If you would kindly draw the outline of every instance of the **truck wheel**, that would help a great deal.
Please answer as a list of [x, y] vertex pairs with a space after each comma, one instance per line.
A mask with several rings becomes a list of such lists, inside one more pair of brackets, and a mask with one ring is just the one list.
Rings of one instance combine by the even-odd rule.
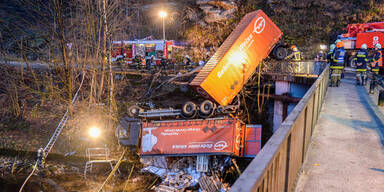
[[131, 117], [137, 117], [141, 111], [142, 113], [143, 111], [144, 110], [140, 107], [136, 105], [132, 105], [134, 106], [130, 106], [127, 111], [128, 111], [128, 116]]
[[185, 103], [182, 108], [182, 114], [184, 117], [191, 118], [195, 116], [197, 111], [197, 107], [196, 104], [190, 101], [189, 101]]
[[200, 105], [199, 114], [200, 116], [206, 118], [204, 117], [209, 117], [213, 115], [216, 107], [214, 103], [213, 102], [209, 100], [207, 100], [203, 101]]
[[280, 45], [278, 45], [273, 49], [272, 53], [273, 57], [277, 59], [277, 60], [281, 60], [285, 59], [286, 55], [287, 57], [287, 52], [286, 48]]

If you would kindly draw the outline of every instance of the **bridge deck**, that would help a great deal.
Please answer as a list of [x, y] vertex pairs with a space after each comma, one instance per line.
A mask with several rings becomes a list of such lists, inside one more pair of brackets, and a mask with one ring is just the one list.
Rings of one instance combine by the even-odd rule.
[[377, 97], [369, 95], [364, 87], [360, 86], [356, 86], [352, 74], [347, 74], [340, 87], [329, 87], [312, 139], [304, 164], [303, 168], [296, 187], [296, 192], [337, 191], [356, 191], [373, 192], [384, 191], [384, 110], [377, 107]]

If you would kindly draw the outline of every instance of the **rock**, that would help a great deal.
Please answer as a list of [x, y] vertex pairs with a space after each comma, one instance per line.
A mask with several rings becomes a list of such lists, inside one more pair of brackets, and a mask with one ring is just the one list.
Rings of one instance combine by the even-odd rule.
[[[229, 1], [231, 0], [223, 1], [202, 0], [197, 0], [196, 3], [203, 12], [204, 13], [203, 18], [204, 22], [207, 23], [223, 22], [224, 21], [230, 19], [234, 17], [234, 13], [237, 11], [238, 7], [236, 1]], [[204, 23], [200, 23], [200, 24], [205, 25]]]
[[228, 9], [237, 8], [237, 6], [236, 1], [230, 0], [222, 1], [206, 0], [197, 0], [196, 3], [198, 5], [212, 5], [223, 8], [224, 9]]
[[137, 178], [133, 178], [132, 181], [134, 183], [136, 183], [142, 180], [142, 178], [140, 177], [135, 177]]
[[76, 172], [80, 172], [80, 169], [77, 167], [72, 166], [71, 169], [72, 171]]

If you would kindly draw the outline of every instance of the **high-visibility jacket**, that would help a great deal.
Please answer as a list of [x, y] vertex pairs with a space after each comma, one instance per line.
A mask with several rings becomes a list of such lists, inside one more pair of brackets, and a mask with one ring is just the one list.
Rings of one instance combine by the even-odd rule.
[[[367, 62], [369, 62], [368, 56], [368, 52], [364, 49], [360, 49], [356, 54], [353, 60], [356, 62], [356, 69], [367, 69]], [[362, 70], [357, 70], [360, 71]]]
[[300, 51], [297, 51], [293, 52], [293, 59], [291, 60], [296, 61], [301, 61], [301, 52]]
[[334, 50], [333, 58], [333, 62], [331, 64], [331, 68], [334, 69], [342, 69], [344, 68], [345, 52], [344, 48], [338, 48], [338, 50], [337, 48], [335, 52]]
[[335, 49], [331, 50], [327, 53], [327, 61], [330, 63], [334, 62], [333, 61], [333, 56]]
[[371, 67], [377, 68], [382, 67], [384, 67], [382, 64], [382, 60], [383, 60], [382, 56], [382, 52], [381, 50], [377, 50], [374, 54], [372, 60]]

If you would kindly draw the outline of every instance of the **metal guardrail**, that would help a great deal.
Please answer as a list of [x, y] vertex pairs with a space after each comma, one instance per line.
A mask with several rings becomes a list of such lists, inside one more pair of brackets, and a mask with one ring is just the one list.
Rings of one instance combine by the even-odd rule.
[[297, 75], [305, 74], [320, 75], [322, 70], [326, 67], [326, 62], [322, 61], [281, 61], [283, 62], [276, 63], [269, 65], [268, 64], [267, 72], [271, 73], [276, 72], [274, 73]]
[[252, 191], [263, 192], [285, 192], [294, 190], [296, 181], [307, 151], [314, 128], [317, 122], [323, 99], [327, 90], [329, 77], [329, 66], [327, 66], [322, 73], [282, 124], [265, 145], [257, 156], [256, 156], [231, 188], [230, 192], [248, 192]]
[[371, 73], [373, 72], [368, 72], [367, 75], [369, 82], [369, 94], [373, 94], [377, 93], [377, 103], [380, 107], [384, 106], [384, 78], [382, 75]]

